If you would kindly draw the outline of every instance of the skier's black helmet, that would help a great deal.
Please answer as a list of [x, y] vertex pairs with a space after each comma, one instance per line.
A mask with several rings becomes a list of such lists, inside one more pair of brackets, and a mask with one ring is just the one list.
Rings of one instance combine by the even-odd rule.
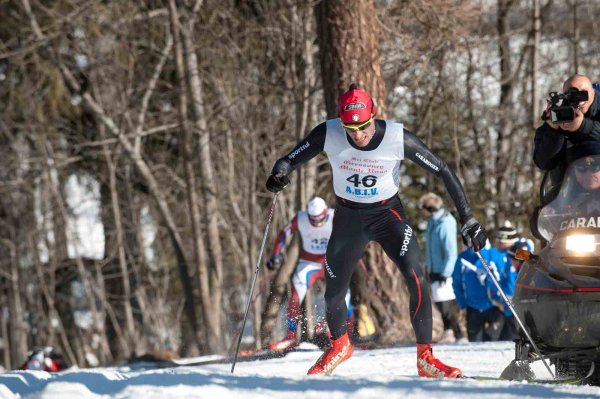
[[567, 163], [570, 164], [578, 159], [595, 155], [600, 155], [600, 141], [586, 141], [579, 143], [568, 149], [566, 155]]

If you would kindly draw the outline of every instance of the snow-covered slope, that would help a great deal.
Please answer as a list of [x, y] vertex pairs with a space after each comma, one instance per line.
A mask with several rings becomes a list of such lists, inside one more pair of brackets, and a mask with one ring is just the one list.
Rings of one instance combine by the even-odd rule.
[[[333, 376], [308, 377], [304, 374], [320, 354], [316, 349], [290, 353], [285, 358], [238, 363], [233, 375], [229, 363], [157, 369], [136, 370], [125, 368], [73, 370], [52, 375], [44, 372], [11, 372], [0, 374], [0, 398], [55, 399], [88, 399], [112, 398], [127, 399], [240, 398], [247, 399], [270, 398], [284, 399], [363, 398], [375, 399], [410, 398], [424, 399], [443, 398], [585, 398], [600, 397], [600, 388], [588, 386], [561, 386], [502, 381], [446, 380], [424, 379], [417, 377], [415, 364], [416, 352], [414, 346], [380, 350], [356, 351], [352, 358], [338, 367]], [[433, 351], [443, 361], [461, 368], [466, 375], [498, 376], [513, 357], [513, 343], [471, 343], [472, 344], [437, 345]], [[541, 365], [535, 369], [539, 378], [547, 378]]]

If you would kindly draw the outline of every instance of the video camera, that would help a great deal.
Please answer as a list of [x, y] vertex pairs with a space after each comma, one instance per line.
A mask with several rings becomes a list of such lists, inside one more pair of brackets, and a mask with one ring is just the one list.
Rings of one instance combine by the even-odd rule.
[[549, 113], [544, 112], [542, 115], [542, 120], [546, 121], [548, 120], [556, 124], [572, 122], [575, 118], [575, 111], [579, 106], [580, 103], [588, 100], [588, 91], [581, 91], [576, 88], [569, 88], [566, 92], [562, 93], [552, 92], [549, 93], [549, 101], [551, 105], [549, 109]]

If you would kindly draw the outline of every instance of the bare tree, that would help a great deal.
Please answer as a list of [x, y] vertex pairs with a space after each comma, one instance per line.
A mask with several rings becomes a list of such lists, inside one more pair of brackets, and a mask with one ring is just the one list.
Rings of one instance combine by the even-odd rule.
[[[236, 338], [264, 226], [265, 212], [272, 197], [263, 186], [273, 161], [323, 119], [323, 107], [329, 117], [337, 116], [337, 96], [355, 81], [374, 95], [380, 116], [400, 120], [457, 169], [472, 202], [474, 212], [491, 230], [506, 216], [523, 227], [536, 198], [539, 174], [531, 161], [532, 130], [539, 122], [542, 93], [558, 89], [565, 77], [577, 71], [593, 75], [599, 66], [596, 24], [592, 17], [600, 12], [598, 2], [431, 0], [397, 1], [329, 1], [259, 0], [224, 2], [219, 0], [42, 2], [21, 0], [0, 3], [0, 14], [9, 16], [0, 26], [0, 149], [0, 245], [7, 256], [0, 260], [0, 334], [4, 344], [0, 358], [6, 367], [18, 365], [33, 345], [56, 345], [70, 361], [83, 365], [105, 364], [149, 351], [183, 354], [221, 351]], [[385, 341], [413, 339], [406, 313], [406, 291], [397, 271], [376, 245], [371, 246], [356, 269], [366, 285], [354, 287], [354, 302], [365, 301], [376, 314]], [[272, 338], [298, 250], [294, 241], [288, 248], [284, 267], [276, 272], [260, 272], [251, 316], [256, 348]], [[326, 159], [319, 157], [293, 175], [294, 183], [280, 195], [272, 226], [282, 227], [315, 194], [333, 202]], [[427, 190], [443, 191], [442, 185], [408, 162], [400, 191], [407, 215], [416, 228], [421, 220], [415, 200]], [[72, 224], [82, 217], [75, 211], [81, 199], [66, 190], [72, 183], [93, 193], [104, 241]], [[94, 245], [103, 253], [91, 259], [81, 249], [83, 244]], [[267, 244], [268, 251], [278, 228], [273, 228]]]

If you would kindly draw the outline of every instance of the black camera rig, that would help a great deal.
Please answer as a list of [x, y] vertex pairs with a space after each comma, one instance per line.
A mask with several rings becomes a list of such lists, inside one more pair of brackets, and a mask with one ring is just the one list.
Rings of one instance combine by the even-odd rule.
[[551, 105], [548, 111], [542, 114], [542, 120], [546, 121], [550, 121], [558, 124], [572, 122], [575, 118], [575, 110], [579, 107], [580, 103], [588, 100], [588, 91], [581, 91], [576, 88], [569, 88], [566, 92], [562, 93], [552, 92], [549, 93], [549, 102]]

